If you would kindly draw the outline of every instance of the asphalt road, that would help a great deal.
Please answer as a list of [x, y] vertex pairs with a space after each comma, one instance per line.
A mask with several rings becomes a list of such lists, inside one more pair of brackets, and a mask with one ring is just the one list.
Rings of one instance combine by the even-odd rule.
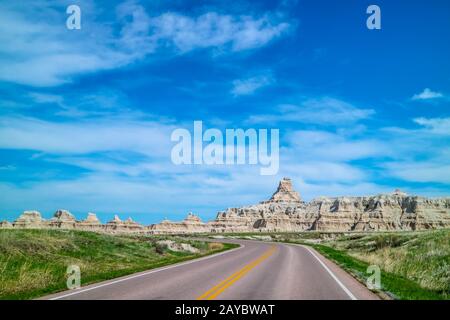
[[259, 299], [266, 300], [291, 299], [378, 299], [375, 295], [336, 265], [312, 249], [301, 246], [277, 243], [273, 244], [255, 241], [236, 240], [231, 242], [242, 244], [240, 248], [195, 260], [131, 275], [48, 296], [44, 299], [167, 299], [171, 300], [184, 299], [199, 299], [206, 300], [215, 299], [246, 300]]

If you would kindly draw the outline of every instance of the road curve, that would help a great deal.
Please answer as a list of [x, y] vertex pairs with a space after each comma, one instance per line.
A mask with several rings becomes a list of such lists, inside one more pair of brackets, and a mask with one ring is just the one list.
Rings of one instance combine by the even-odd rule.
[[242, 244], [240, 248], [199, 259], [131, 275], [44, 297], [44, 299], [72, 299], [76, 300], [117, 299], [161, 299], [174, 300], [183, 299], [192, 300], [196, 299], [201, 300], [223, 299], [234, 300], [270, 300], [291, 299], [298, 300], [335, 299], [339, 300], [358, 299], [378, 299], [375, 295], [336, 265], [308, 247], [296, 245], [243, 240], [237, 240], [232, 242]]

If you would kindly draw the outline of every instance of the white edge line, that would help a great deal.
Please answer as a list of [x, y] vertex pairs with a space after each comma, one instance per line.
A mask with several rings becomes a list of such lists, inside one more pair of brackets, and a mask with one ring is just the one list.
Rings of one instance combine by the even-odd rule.
[[337, 283], [352, 300], [358, 300], [351, 292], [337, 277], [313, 251], [309, 248], [305, 246], [299, 245], [301, 246], [308, 250], [319, 262], [324, 268], [332, 277]]
[[[319, 261], [319, 262], [323, 267], [331, 276], [343, 290], [351, 299], [352, 300], [358, 300], [351, 292], [338, 278], [312, 250], [306, 246], [300, 244], [286, 243], [281, 242], [277, 244], [280, 244], [291, 245], [303, 247], [304, 248], [313, 255], [313, 257]], [[255, 240], [259, 242], [270, 243], [276, 243], [278, 242], [265, 241], [261, 241]], [[248, 240], [251, 241], [253, 240]]]
[[49, 300], [58, 300], [66, 297], [75, 295], [103, 287], [111, 285], [128, 280], [144, 276], [150, 274], [178, 267], [205, 260], [225, 254], [233, 252], [240, 249], [242, 249], [246, 246], [240, 243], [240, 247], [229, 250], [215, 254], [181, 263], [168, 266], [142, 273], [134, 275], [128, 276], [127, 277], [101, 284], [91, 287], [83, 289], [73, 292], [55, 297], [48, 299]]

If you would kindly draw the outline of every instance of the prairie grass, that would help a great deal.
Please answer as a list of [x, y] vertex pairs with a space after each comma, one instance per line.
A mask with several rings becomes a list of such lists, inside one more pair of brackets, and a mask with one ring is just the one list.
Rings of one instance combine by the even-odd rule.
[[276, 241], [299, 243], [312, 246], [328, 258], [334, 261], [364, 283], [369, 275], [366, 271], [369, 265], [376, 265], [380, 267], [382, 291], [396, 299], [450, 299], [450, 229], [408, 232], [392, 232], [360, 233], [335, 235], [332, 239], [322, 236], [319, 243], [310, 242], [311, 237], [304, 237], [300, 234], [294, 235], [281, 235]]
[[[196, 254], [180, 252], [175, 252], [162, 248], [157, 248], [155, 238], [142, 236], [137, 237], [127, 236], [117, 236], [79, 231], [47, 230], [6, 230], [0, 230], [0, 299], [29, 299], [66, 289], [66, 270], [69, 265], [79, 265], [81, 272], [81, 284], [84, 285], [174, 263], [229, 249], [235, 245], [225, 244], [211, 245], [205, 242], [190, 240], [182, 240], [198, 248], [201, 252]], [[175, 238], [174, 241], [182, 241]]]
[[380, 266], [385, 271], [400, 275], [417, 283], [422, 287], [433, 290], [440, 291], [450, 299], [450, 230], [437, 230], [428, 232], [388, 233], [377, 235], [368, 235], [356, 240], [350, 240], [345, 237], [339, 239], [333, 243], [329, 241], [327, 244], [337, 249], [344, 250], [351, 256], [368, 263]]

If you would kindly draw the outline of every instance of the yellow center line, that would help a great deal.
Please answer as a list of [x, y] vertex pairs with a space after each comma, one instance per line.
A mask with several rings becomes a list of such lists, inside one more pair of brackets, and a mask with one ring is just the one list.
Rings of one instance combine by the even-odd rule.
[[241, 269], [231, 275], [197, 298], [197, 300], [212, 300], [220, 294], [226, 289], [246, 274], [273, 254], [276, 249], [276, 246], [272, 246], [272, 247], [259, 257], [248, 264]]

